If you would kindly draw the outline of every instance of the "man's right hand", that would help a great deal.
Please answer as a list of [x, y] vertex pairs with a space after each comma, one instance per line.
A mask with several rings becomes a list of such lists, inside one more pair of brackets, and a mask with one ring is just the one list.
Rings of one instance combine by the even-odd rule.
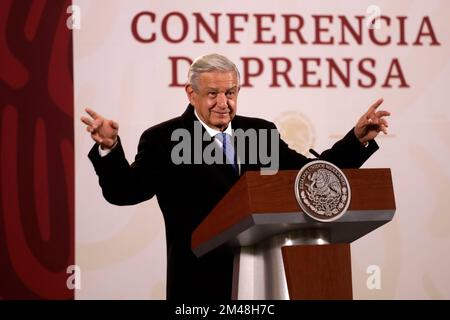
[[102, 149], [110, 149], [116, 145], [118, 138], [118, 130], [119, 126], [117, 122], [105, 118], [98, 114], [91, 109], [87, 108], [85, 110], [90, 117], [82, 116], [81, 119], [82, 122], [87, 125], [86, 130], [90, 133], [93, 140], [100, 145]]

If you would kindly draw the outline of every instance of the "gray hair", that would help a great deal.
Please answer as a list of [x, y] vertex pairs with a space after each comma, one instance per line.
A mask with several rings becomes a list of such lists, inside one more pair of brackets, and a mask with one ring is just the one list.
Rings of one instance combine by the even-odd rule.
[[235, 72], [239, 86], [240, 80], [240, 74], [235, 64], [226, 57], [219, 54], [213, 53], [200, 56], [194, 60], [189, 69], [188, 76], [188, 84], [190, 84], [194, 90], [198, 90], [198, 79], [201, 73], [210, 72]]

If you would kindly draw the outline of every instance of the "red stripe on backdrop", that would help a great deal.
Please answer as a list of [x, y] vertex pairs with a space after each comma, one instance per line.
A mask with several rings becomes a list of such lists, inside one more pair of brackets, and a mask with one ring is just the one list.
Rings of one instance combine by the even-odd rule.
[[74, 173], [73, 80], [72, 32], [66, 27], [67, 9], [72, 1], [23, 0], [19, 1], [1, 0], [0, 6], [0, 166], [0, 298], [5, 299], [74, 299], [74, 292], [65, 285], [68, 278], [67, 267], [74, 264]]

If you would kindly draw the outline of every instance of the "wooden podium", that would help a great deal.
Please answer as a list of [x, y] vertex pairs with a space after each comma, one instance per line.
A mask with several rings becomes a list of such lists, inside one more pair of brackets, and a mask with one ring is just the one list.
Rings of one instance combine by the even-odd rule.
[[232, 299], [352, 299], [352, 285], [350, 243], [393, 219], [395, 211], [395, 202], [390, 169], [345, 169], [344, 172], [350, 184], [352, 193], [350, 205], [347, 212], [340, 219], [330, 222], [318, 222], [302, 212], [294, 194], [294, 184], [298, 170], [279, 171], [276, 175], [260, 175], [260, 171], [246, 172], [192, 234], [192, 250], [197, 256], [201, 256], [213, 250], [229, 248], [235, 252]]

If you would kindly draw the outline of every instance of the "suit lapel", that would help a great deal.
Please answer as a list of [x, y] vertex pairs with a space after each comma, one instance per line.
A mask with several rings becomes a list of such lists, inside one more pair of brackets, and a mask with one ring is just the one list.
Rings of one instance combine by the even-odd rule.
[[[250, 170], [254, 170], [254, 165], [249, 164], [249, 157], [248, 150], [250, 150], [249, 145], [249, 141], [245, 142], [244, 154], [240, 154], [237, 145], [236, 139], [234, 139], [234, 146], [240, 160], [240, 164], [241, 168], [240, 173], [241, 177], [246, 171]], [[232, 126], [233, 130], [241, 129], [242, 130], [246, 131], [248, 128], [245, 123], [240, 116], [235, 116], [233, 120], [232, 121]]]

